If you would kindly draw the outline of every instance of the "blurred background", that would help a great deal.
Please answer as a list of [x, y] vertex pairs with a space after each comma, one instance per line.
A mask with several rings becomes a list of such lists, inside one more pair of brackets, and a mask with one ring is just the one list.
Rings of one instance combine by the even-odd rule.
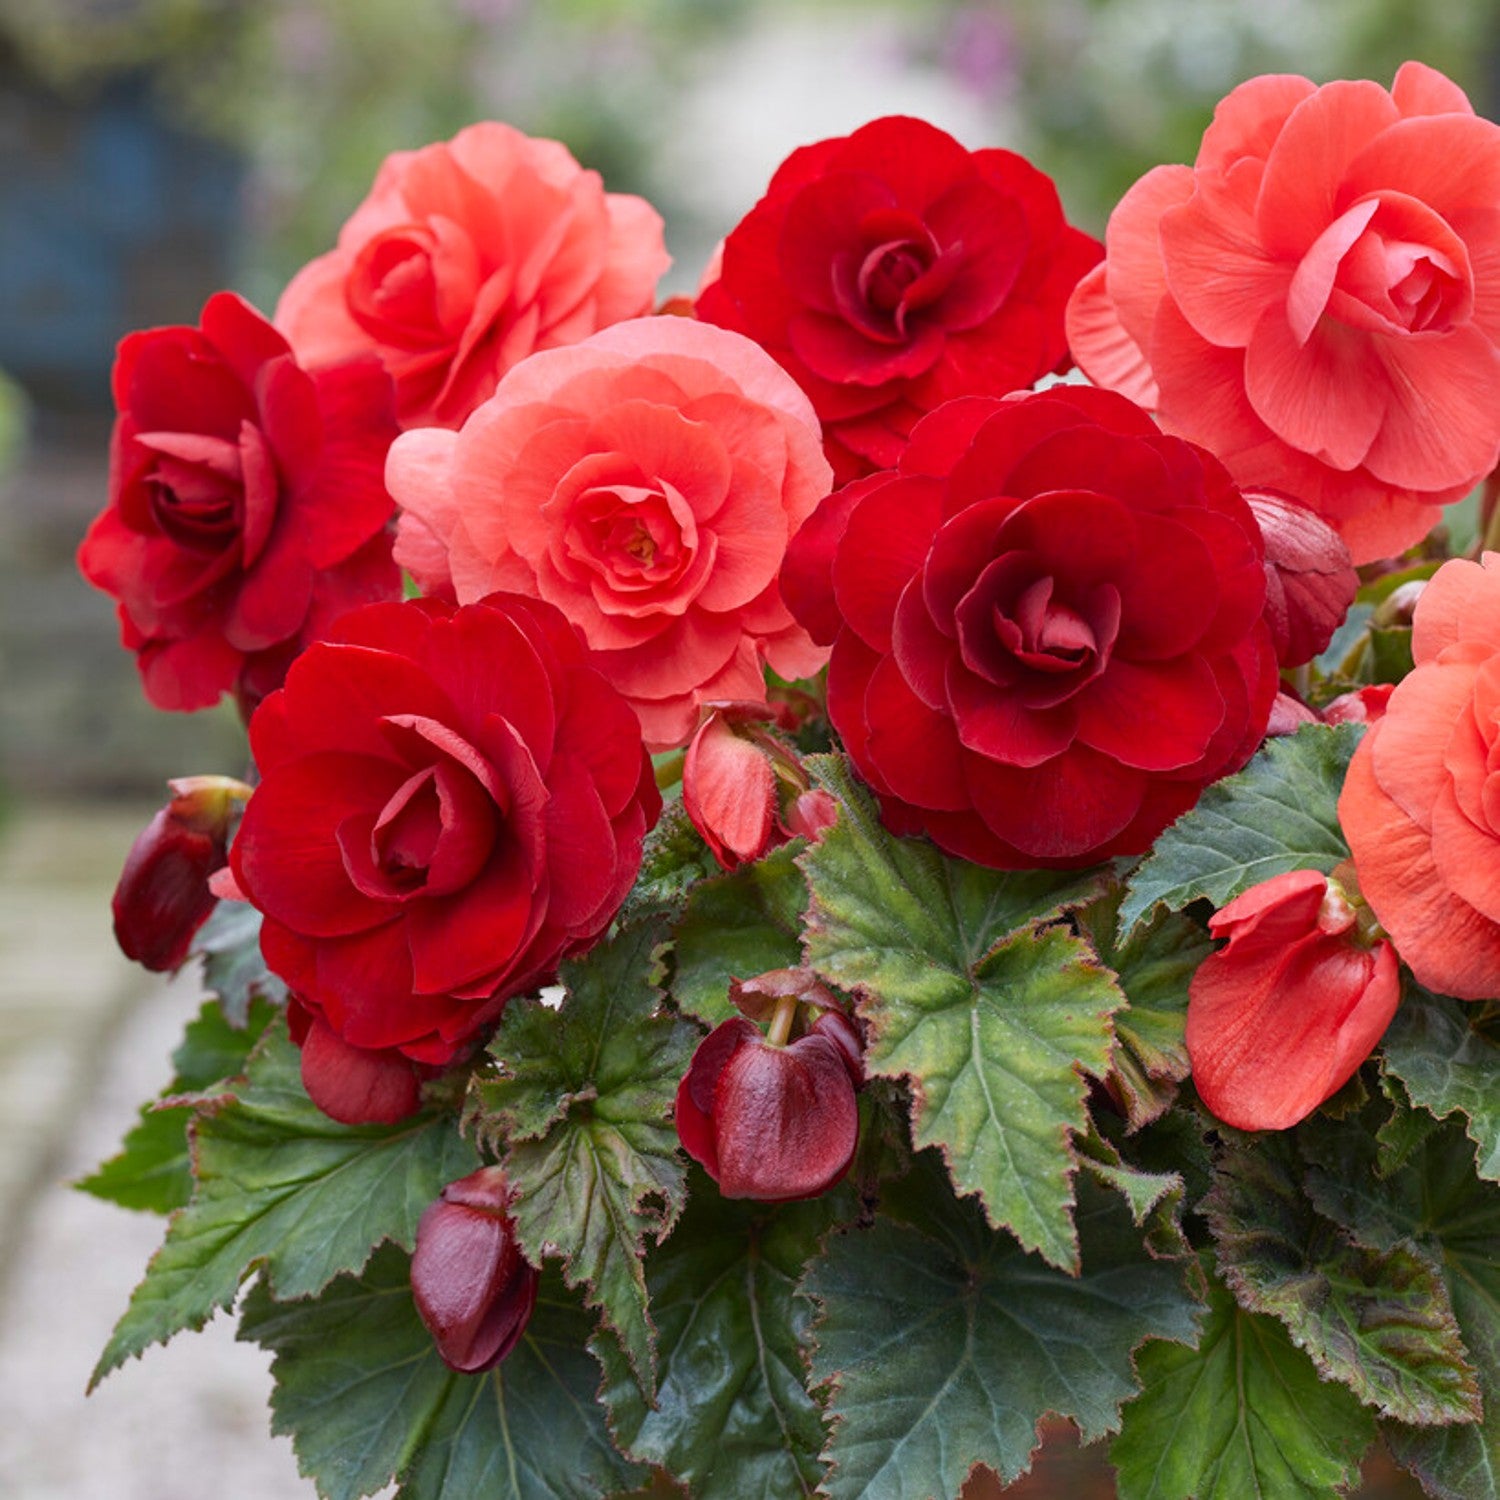
[[[1157, 162], [1190, 160], [1217, 99], [1248, 75], [1277, 71], [1389, 81], [1400, 61], [1418, 56], [1454, 77], [1486, 115], [1500, 96], [1500, 10], [1485, 0], [1256, 0], [560, 0], [0, 0], [0, 1388], [21, 1398], [0, 1431], [5, 1493], [29, 1500], [195, 1500], [211, 1485], [237, 1500], [303, 1495], [287, 1442], [265, 1437], [265, 1363], [223, 1325], [148, 1356], [83, 1405], [85, 1375], [161, 1229], [64, 1187], [114, 1146], [140, 1100], [165, 1081], [168, 1051], [196, 1000], [190, 975], [166, 987], [129, 967], [111, 946], [107, 899], [130, 840], [175, 774], [240, 769], [244, 739], [231, 710], [169, 717], [146, 707], [109, 603], [76, 578], [72, 552], [105, 497], [109, 367], [120, 335], [154, 323], [193, 322], [210, 292], [232, 286], [269, 313], [291, 272], [329, 246], [386, 153], [446, 137], [473, 120], [494, 117], [563, 141], [613, 189], [645, 194], [664, 215], [675, 263], [667, 289], [691, 291], [713, 246], [752, 204], [789, 150], [891, 112], [922, 114], [972, 146], [1007, 145], [1053, 174], [1071, 219], [1097, 234], [1124, 188]], [[1065, 1447], [1029, 1494], [1093, 1495]], [[1417, 1493], [1373, 1473], [1368, 1496]]]

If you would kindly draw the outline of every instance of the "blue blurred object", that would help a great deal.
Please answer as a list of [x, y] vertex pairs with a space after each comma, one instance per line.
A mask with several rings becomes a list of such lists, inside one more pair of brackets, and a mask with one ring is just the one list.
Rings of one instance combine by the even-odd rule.
[[82, 101], [65, 100], [9, 70], [0, 71], [0, 366], [12, 373], [41, 405], [71, 410], [103, 409], [109, 405], [108, 377], [114, 346], [125, 331], [154, 324], [192, 321], [207, 294], [227, 283], [237, 240], [242, 167], [231, 153], [161, 121], [143, 78], [117, 78]]

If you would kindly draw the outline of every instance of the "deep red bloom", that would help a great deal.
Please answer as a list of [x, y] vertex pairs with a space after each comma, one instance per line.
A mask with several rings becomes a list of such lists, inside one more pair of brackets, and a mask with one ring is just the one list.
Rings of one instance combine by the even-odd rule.
[[1276, 661], [1262, 616], [1265, 588], [1260, 531], [1239, 492], [1211, 454], [1161, 433], [1140, 409], [1113, 393], [1060, 385], [1042, 394], [949, 403], [919, 424], [897, 470], [858, 481], [830, 497], [792, 542], [782, 576], [783, 597], [816, 641], [833, 641], [827, 708], [847, 752], [881, 798], [887, 824], [900, 833], [925, 832], [953, 854], [993, 866], [1078, 865], [1142, 849], [1213, 780], [1243, 765], [1262, 738], [1276, 689]]
[[394, 1067], [448, 1064], [496, 1020], [509, 997], [551, 977], [560, 959], [592, 942], [605, 929], [636, 877], [644, 834], [659, 813], [659, 797], [632, 710], [589, 665], [584, 644], [557, 611], [542, 602], [500, 595], [458, 610], [431, 600], [376, 606], [345, 616], [332, 640], [315, 645], [293, 665], [284, 688], [263, 703], [251, 723], [251, 743], [262, 777], [230, 854], [234, 878], [263, 915], [262, 947], [267, 962], [329, 1036], [313, 1028], [304, 1042], [303, 1077], [315, 1102], [345, 1120], [365, 1093], [380, 1100], [388, 1118], [391, 1096], [368, 1080], [350, 1084], [351, 1061], [332, 1040]]
[[1267, 595], [1265, 613], [1281, 667], [1294, 667], [1307, 663], [1327, 648], [1357, 594], [1360, 580], [1352, 565], [1347, 546], [1328, 523], [1294, 499], [1269, 489], [1243, 491], [1262, 532], [1266, 550]]
[[1279, 875], [1244, 892], [1210, 919], [1210, 932], [1229, 943], [1202, 963], [1191, 981], [1186, 1037], [1195, 1085], [1206, 1106], [1224, 1122], [1245, 1130], [1280, 1129], [1295, 1124], [1342, 1087], [1379, 1041], [1398, 1006], [1400, 991], [1396, 952], [1386, 940], [1367, 941], [1356, 929], [1356, 913], [1342, 891], [1318, 871], [1304, 870]]
[[419, 1223], [411, 1268], [412, 1293], [417, 1309], [445, 1364], [460, 1373], [478, 1373], [495, 1367], [512, 1351], [524, 1333], [535, 1305], [539, 1282], [538, 1271], [523, 1258], [507, 1208], [511, 1197], [502, 1171], [492, 1165], [444, 1187], [440, 1199], [425, 1210]]
[[227, 777], [208, 776], [175, 779], [169, 783], [174, 796], [132, 843], [112, 900], [115, 939], [126, 956], [157, 972], [175, 969], [186, 959], [191, 940], [218, 902], [209, 887], [209, 877], [226, 865], [229, 834], [236, 810], [250, 794], [250, 788]]
[[[851, 1165], [858, 1135], [856, 1092], [863, 1082], [862, 1044], [854, 1027], [827, 990], [802, 970], [783, 970], [732, 985], [731, 997], [745, 1014], [722, 1023], [700, 1044], [676, 1094], [675, 1119], [682, 1146], [714, 1176], [724, 1197], [782, 1201], [816, 1196], [840, 1181]], [[788, 1042], [794, 1007], [815, 1014], [801, 1035]], [[772, 1040], [749, 1018], [772, 1018]], [[778, 1005], [784, 1013], [776, 1036]]]
[[696, 299], [698, 317], [746, 334], [766, 348], [806, 389], [824, 426], [826, 449], [838, 483], [895, 463], [915, 421], [945, 400], [973, 393], [997, 394], [1027, 386], [1068, 359], [1062, 314], [1073, 286], [1101, 258], [1102, 246], [1066, 223], [1053, 183], [1022, 158], [1005, 150], [968, 151], [949, 135], [915, 118], [890, 117], [794, 152], [776, 172], [763, 198], [727, 238], [720, 264]]
[[293, 656], [347, 609], [400, 594], [387, 525], [394, 506], [382, 480], [386, 452], [396, 433], [390, 381], [373, 357], [310, 373], [299, 366], [283, 337], [239, 296], [220, 292], [204, 306], [200, 327], [164, 327], [131, 334], [121, 342], [112, 377], [118, 415], [113, 432], [109, 502], [79, 548], [78, 565], [91, 583], [118, 599], [123, 645], [136, 652], [146, 694], [159, 708], [189, 710], [212, 706], [223, 692], [244, 688], [254, 700], [277, 684]]

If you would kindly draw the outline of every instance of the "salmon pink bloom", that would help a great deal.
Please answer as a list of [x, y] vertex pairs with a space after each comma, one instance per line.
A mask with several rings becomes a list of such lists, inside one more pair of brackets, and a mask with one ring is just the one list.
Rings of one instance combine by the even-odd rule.
[[576, 342], [602, 327], [650, 311], [657, 281], [668, 265], [661, 218], [639, 197], [605, 192], [597, 173], [583, 169], [560, 142], [529, 137], [500, 122], [484, 122], [465, 129], [450, 141], [388, 156], [367, 196], [341, 230], [336, 249], [310, 263], [288, 284], [274, 319], [306, 363], [321, 365], [357, 354], [378, 354], [396, 383], [398, 417], [404, 426], [437, 424], [456, 427], [493, 389], [506, 370], [534, 351]]
[[783, 606], [776, 578], [789, 540], [832, 483], [812, 408], [794, 382], [757, 345], [737, 334], [674, 316], [621, 323], [569, 348], [546, 351], [519, 364], [458, 433], [431, 428], [403, 434], [393, 446], [386, 477], [403, 508], [396, 553], [427, 593], [451, 593], [465, 604], [499, 589], [540, 597], [564, 612], [593, 650], [593, 665], [632, 703], [652, 750], [682, 745], [691, 737], [705, 703], [733, 700], [765, 702], [764, 662], [789, 680], [815, 673], [826, 659]]
[[1220, 103], [1193, 166], [1159, 166], [1140, 180], [1113, 211], [1106, 238], [1107, 259], [1079, 284], [1067, 320], [1074, 357], [1092, 379], [1155, 409], [1166, 427], [1214, 451], [1242, 485], [1272, 485], [1299, 497], [1341, 531], [1357, 564], [1396, 554], [1426, 534], [1443, 504], [1466, 493], [1500, 458], [1500, 127], [1476, 116], [1463, 92], [1439, 72], [1413, 61], [1400, 68], [1390, 92], [1370, 81], [1339, 81], [1319, 87], [1301, 76], [1266, 76], [1249, 80]]
[[1358, 928], [1356, 910], [1340, 887], [1319, 871], [1303, 870], [1281, 874], [1242, 893], [1209, 920], [1210, 933], [1230, 941], [1201, 964], [1190, 984], [1186, 1039], [1195, 1086], [1207, 1107], [1225, 1123], [1244, 1130], [1283, 1129], [1304, 1118], [1348, 1080], [1381, 1038], [1401, 998], [1396, 955], [1388, 941], [1367, 939]]
[[1466, 1001], [1500, 997], [1500, 714], [1500, 553], [1488, 552], [1480, 563], [1450, 560], [1429, 580], [1416, 606], [1412, 638], [1414, 668], [1391, 693], [1384, 713], [1371, 723], [1351, 762], [1339, 804], [1339, 820], [1351, 848], [1364, 896], [1420, 984]]

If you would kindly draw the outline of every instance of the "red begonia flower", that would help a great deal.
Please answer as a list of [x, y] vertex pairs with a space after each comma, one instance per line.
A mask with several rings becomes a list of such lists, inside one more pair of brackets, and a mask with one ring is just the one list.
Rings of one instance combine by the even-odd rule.
[[1073, 286], [1102, 254], [1098, 242], [1066, 223], [1052, 180], [1009, 150], [969, 151], [947, 134], [918, 119], [887, 116], [850, 134], [799, 149], [778, 169], [762, 199], [728, 238], [695, 303], [699, 318], [746, 334], [770, 352], [806, 389], [823, 424], [826, 449], [838, 483], [895, 463], [916, 420], [942, 402], [971, 393], [996, 394], [1025, 387], [1067, 362], [1062, 313]]
[[191, 710], [211, 706], [228, 690], [257, 699], [277, 685], [296, 652], [324, 634], [338, 615], [361, 604], [400, 596], [387, 525], [394, 508], [383, 479], [386, 452], [396, 433], [390, 382], [376, 360], [366, 357], [311, 374], [297, 363], [285, 339], [248, 304], [227, 291], [208, 300], [199, 327], [163, 327], [130, 334], [121, 342], [112, 376], [117, 416], [112, 438], [109, 503], [79, 547], [78, 564], [89, 581], [118, 600], [123, 644], [135, 653], [147, 697], [160, 709]]
[[925, 832], [951, 853], [996, 867], [1078, 865], [1143, 848], [1211, 782], [1244, 764], [1264, 734], [1276, 688], [1276, 662], [1262, 614], [1266, 585], [1260, 531], [1239, 492], [1211, 454], [1159, 431], [1142, 410], [1111, 392], [1060, 385], [1043, 394], [950, 402], [919, 423], [896, 471], [861, 479], [830, 497], [793, 541], [782, 576], [784, 598], [815, 639], [833, 644], [828, 680], [828, 712], [860, 774], [878, 791], [887, 825], [901, 833]]

